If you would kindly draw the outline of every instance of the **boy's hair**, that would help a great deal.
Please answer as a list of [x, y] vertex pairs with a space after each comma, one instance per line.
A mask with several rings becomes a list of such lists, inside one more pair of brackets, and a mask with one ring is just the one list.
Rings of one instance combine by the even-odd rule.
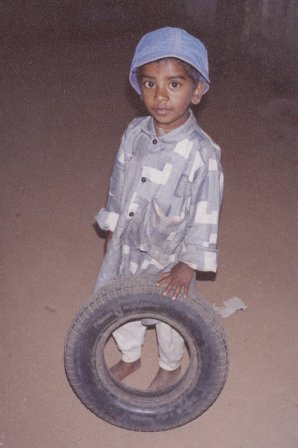
[[[187, 75], [192, 81], [195, 87], [201, 80], [203, 82], [204, 80], [199, 71], [194, 67], [190, 64], [177, 58], [169, 57], [165, 58], [163, 58], [152, 62], [156, 62], [158, 63], [164, 61], [177, 61], [181, 62]], [[136, 73], [138, 84], [141, 85], [141, 81], [142, 71], [143, 66], [141, 66], [137, 68]]]

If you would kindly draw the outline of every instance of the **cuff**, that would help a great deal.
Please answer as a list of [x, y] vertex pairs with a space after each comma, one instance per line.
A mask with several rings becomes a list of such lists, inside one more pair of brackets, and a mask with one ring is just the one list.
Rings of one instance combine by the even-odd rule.
[[207, 250], [200, 247], [196, 245], [192, 245], [191, 247], [187, 247], [183, 252], [178, 255], [178, 261], [183, 262], [195, 270], [205, 272], [217, 272], [217, 250]]
[[102, 230], [109, 230], [113, 232], [114, 232], [115, 228], [116, 228], [119, 217], [119, 214], [113, 212], [109, 212], [104, 208], [98, 212], [98, 213], [95, 218], [97, 223]]

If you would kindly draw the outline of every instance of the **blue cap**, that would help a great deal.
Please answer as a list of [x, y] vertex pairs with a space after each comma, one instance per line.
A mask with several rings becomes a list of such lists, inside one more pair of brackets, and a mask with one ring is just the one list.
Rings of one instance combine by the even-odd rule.
[[208, 61], [208, 56], [206, 48], [202, 42], [184, 30], [179, 28], [168, 27], [164, 27], [148, 33], [142, 37], [137, 46], [135, 52], [130, 69], [129, 79], [132, 86], [140, 95], [141, 93], [136, 74], [137, 68], [145, 64], [164, 58], [171, 57], [179, 59], [188, 63], [197, 69], [201, 75], [202, 79], [205, 83], [205, 87], [204, 94], [208, 91], [210, 82], [209, 78]]

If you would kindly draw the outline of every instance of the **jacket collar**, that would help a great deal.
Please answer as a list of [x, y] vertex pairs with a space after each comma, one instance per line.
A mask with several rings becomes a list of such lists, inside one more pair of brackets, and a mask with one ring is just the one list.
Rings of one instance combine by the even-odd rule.
[[141, 124], [141, 131], [148, 135], [151, 138], [157, 138], [159, 142], [166, 143], [175, 143], [181, 140], [189, 135], [197, 126], [197, 122], [191, 109], [189, 109], [190, 115], [186, 122], [182, 125], [170, 132], [160, 136], [156, 136], [156, 133], [154, 123], [154, 119], [150, 116], [146, 117]]

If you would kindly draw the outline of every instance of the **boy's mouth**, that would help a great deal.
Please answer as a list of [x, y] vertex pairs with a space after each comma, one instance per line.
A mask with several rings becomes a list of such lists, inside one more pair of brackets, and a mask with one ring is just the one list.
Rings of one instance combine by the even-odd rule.
[[167, 115], [171, 110], [171, 109], [163, 107], [158, 107], [153, 109], [156, 114], [162, 116]]

